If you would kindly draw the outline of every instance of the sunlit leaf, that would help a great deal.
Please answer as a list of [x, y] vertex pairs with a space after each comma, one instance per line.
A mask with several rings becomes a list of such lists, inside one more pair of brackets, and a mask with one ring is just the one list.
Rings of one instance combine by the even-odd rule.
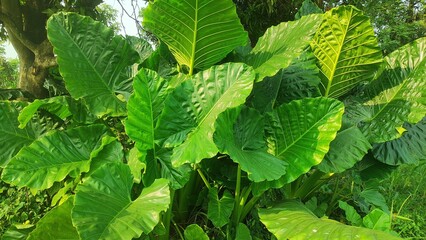
[[[107, 129], [104, 125], [92, 125], [88, 126], [75, 128], [64, 131], [54, 131], [36, 140], [28, 146], [23, 148], [10, 162], [3, 171], [1, 180], [20, 187], [26, 186], [35, 190], [46, 189], [52, 186], [54, 182], [61, 181], [69, 174], [78, 175], [80, 173], [89, 171], [91, 159], [97, 155], [105, 145], [110, 143], [115, 138], [107, 136]], [[108, 141], [102, 141], [107, 137]]]
[[386, 239], [387, 240], [395, 240], [400, 238], [381, 231], [345, 225], [336, 221], [328, 219], [321, 219], [317, 217], [301, 203], [294, 201], [290, 201], [281, 203], [266, 209], [259, 209], [259, 216], [261, 221], [266, 227], [278, 240], [297, 239], [309, 239], [313, 240], [334, 239], [355, 239], [378, 240]]
[[315, 36], [311, 44], [313, 50], [318, 59], [321, 74], [322, 82], [320, 86], [323, 96], [336, 98], [345, 94], [361, 82], [366, 81], [371, 81], [382, 60], [381, 50], [378, 45], [374, 30], [367, 16], [364, 16], [362, 12], [354, 7], [350, 6], [341, 6], [325, 13], [324, 19]]
[[236, 13], [235, 6], [231, 0], [218, 0], [214, 1], [206, 0], [158, 0], [149, 4], [147, 8], [144, 10], [143, 25], [168, 45], [171, 51], [180, 65], [185, 65], [188, 69], [191, 76], [194, 69], [204, 69], [208, 68], [222, 59], [237, 46], [243, 46], [247, 42], [248, 37], [242, 26]]
[[64, 79], [66, 86], [72, 97], [77, 99], [83, 98], [88, 106], [89, 110], [99, 117], [108, 114], [115, 116], [124, 115], [126, 105], [123, 100], [127, 99], [130, 94], [129, 89], [130, 84], [129, 81], [128, 67], [135, 62], [137, 58], [137, 54], [126, 40], [119, 36], [114, 36], [113, 30], [87, 16], [83, 16], [73, 13], [59, 13], [52, 16], [47, 23], [48, 37], [54, 48], [60, 72]]

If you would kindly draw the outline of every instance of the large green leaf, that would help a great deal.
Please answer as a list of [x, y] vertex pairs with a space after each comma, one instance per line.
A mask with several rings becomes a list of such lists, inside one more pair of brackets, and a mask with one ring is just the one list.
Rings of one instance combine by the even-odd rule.
[[102, 116], [108, 114], [115, 116], [124, 115], [126, 105], [124, 101], [128, 94], [129, 85], [128, 67], [136, 61], [137, 55], [128, 42], [121, 37], [115, 36], [113, 30], [87, 16], [81, 16], [74, 13], [59, 13], [52, 16], [47, 23], [48, 37], [54, 47], [54, 51], [57, 56], [60, 72], [64, 79], [66, 86], [72, 97], [77, 99], [83, 98], [88, 106], [89, 110], [98, 116]]
[[[63, 180], [69, 173], [78, 177], [79, 173], [89, 171], [91, 159], [97, 155], [100, 150], [107, 144], [115, 139], [107, 135], [108, 129], [102, 125], [90, 125], [92, 126], [74, 128], [64, 131], [54, 131], [36, 140], [28, 146], [23, 148], [15, 157], [13, 157], [2, 173], [2, 180], [11, 184], [21, 187], [26, 186], [35, 190], [46, 189], [52, 186], [54, 182]], [[105, 142], [104, 138], [110, 139]]]
[[155, 134], [158, 139], [164, 141], [164, 146], [173, 146], [180, 145], [173, 149], [172, 163], [177, 166], [186, 163], [195, 163], [199, 162], [204, 158], [210, 158], [217, 154], [218, 150], [213, 140], [214, 124], [218, 115], [222, 112], [229, 108], [235, 107], [243, 103], [251, 90], [255, 76], [253, 70], [249, 66], [239, 63], [230, 63], [213, 67], [197, 74], [190, 79], [185, 81], [168, 96], [165, 103], [165, 107], [159, 120]]
[[192, 224], [187, 227], [186, 228], [184, 232], [185, 240], [209, 240], [209, 238], [207, 235], [199, 225], [195, 224]]
[[318, 75], [319, 71], [318, 67], [316, 65], [316, 58], [311, 51], [307, 51], [292, 61], [291, 65], [284, 69], [281, 69], [277, 74], [272, 77], [266, 77], [263, 81], [255, 83], [253, 87], [253, 90], [246, 104], [253, 107], [262, 112], [262, 113], [277, 107], [284, 103], [288, 103], [288, 102], [306, 97], [316, 97], [321, 96], [318, 86], [320, 82], [320, 79]]
[[229, 155], [234, 162], [240, 164], [242, 170], [246, 171], [249, 179], [256, 182], [265, 181], [270, 181], [278, 179], [285, 174], [285, 170], [287, 165], [284, 161], [267, 152], [266, 144], [264, 138], [264, 120], [260, 113], [253, 109], [239, 107], [230, 109], [220, 114], [215, 125], [216, 131], [214, 134], [214, 140], [220, 152]]
[[191, 76], [194, 69], [205, 69], [216, 63], [222, 59], [231, 51], [236, 47], [244, 45], [247, 41], [248, 37], [242, 26], [236, 13], [235, 6], [231, 0], [158, 0], [153, 2], [144, 10], [143, 25], [168, 45], [179, 64], [187, 66]]
[[128, 111], [128, 118], [126, 122], [126, 131], [130, 138], [134, 140], [139, 151], [144, 152], [147, 150], [155, 148], [155, 141], [154, 129], [159, 116], [164, 106], [164, 101], [167, 95], [167, 82], [154, 71], [142, 68], [134, 78], [133, 86], [134, 92], [131, 96], [127, 105]]
[[303, 16], [309, 15], [312, 14], [323, 13], [323, 12], [315, 3], [310, 0], [307, 0], [303, 1], [302, 5], [298, 11], [295, 16], [295, 19], [299, 19]]
[[8, 102], [0, 102], [0, 167], [4, 167], [14, 155], [18, 153], [21, 148], [33, 142], [41, 133], [43, 128], [42, 129], [41, 125], [34, 121], [23, 129], [18, 128], [19, 124], [18, 119], [19, 111], [27, 105], [26, 103], [22, 102]]
[[29, 122], [38, 109], [44, 109], [60, 118], [62, 120], [68, 117], [72, 114], [69, 110], [67, 99], [67, 96], [58, 96], [54, 97], [45, 99], [36, 99], [22, 110], [18, 117], [20, 123], [19, 127], [23, 129], [28, 122]]
[[76, 229], [72, 224], [71, 213], [73, 206], [74, 197], [70, 197], [61, 205], [51, 210], [37, 223], [36, 227], [29, 235], [28, 240], [38, 240], [42, 239], [49, 240], [57, 240], [61, 239], [72, 240], [79, 240], [80, 238]]
[[340, 128], [344, 107], [342, 103], [337, 100], [319, 97], [321, 98], [309, 98], [293, 101], [288, 104], [284, 104], [272, 112], [267, 114], [267, 127], [269, 151], [273, 154], [287, 163], [286, 173], [279, 182], [288, 183], [293, 181], [301, 175], [309, 171], [311, 167], [320, 163], [329, 149], [330, 142], [336, 137], [337, 132]]
[[308, 46], [322, 18], [322, 15], [311, 15], [292, 22], [285, 22], [269, 28], [261, 38], [251, 52], [251, 53], [246, 56], [245, 62], [253, 67], [259, 76], [256, 80], [262, 81], [264, 77], [268, 76], [270, 77], [275, 75], [280, 69], [288, 67], [294, 59], [301, 55]]
[[365, 87], [366, 91], [366, 96], [369, 100], [363, 103], [369, 114], [362, 125], [361, 129], [371, 142], [377, 143], [389, 141], [401, 136], [397, 129], [403, 126], [404, 122], [417, 123], [426, 115], [426, 80], [426, 37], [424, 37], [404, 46], [387, 56], [383, 65], [383, 70], [379, 78]]
[[209, 189], [208, 198], [209, 199], [208, 204], [208, 217], [212, 222], [215, 227], [220, 228], [230, 222], [229, 219], [233, 211], [234, 206], [235, 202], [234, 199], [229, 191], [225, 190], [223, 197], [219, 199], [218, 193], [218, 189], [215, 187]]
[[321, 89], [323, 96], [336, 98], [343, 95], [349, 91], [359, 83], [365, 81], [371, 81], [382, 59], [381, 49], [379, 47], [372, 27], [368, 17], [363, 15], [361, 11], [351, 6], [341, 6], [325, 13], [324, 19], [315, 36], [311, 44], [313, 50], [319, 61], [319, 65], [322, 79]]
[[395, 165], [408, 164], [417, 164], [421, 160], [426, 160], [426, 118], [423, 118], [423, 120], [416, 124], [407, 124], [404, 126], [407, 130], [400, 138], [390, 141], [378, 144], [374, 144], [372, 151], [376, 159], [384, 163], [395, 166]]
[[336, 221], [328, 219], [321, 219], [317, 217], [301, 203], [294, 201], [290, 201], [281, 203], [267, 209], [259, 209], [259, 216], [261, 221], [269, 231], [273, 233], [278, 240], [297, 239], [309, 239], [313, 240], [336, 239], [355, 239], [376, 240], [380, 240], [384, 239], [388, 240], [401, 239], [397, 237], [381, 231], [345, 225]]
[[362, 160], [363, 158], [372, 147], [366, 138], [359, 129], [355, 126], [348, 128], [343, 130], [338, 133], [335, 139], [331, 142], [329, 151], [326, 155], [323, 161], [318, 165], [318, 169], [326, 173], [340, 173], [354, 166], [358, 162]]
[[133, 180], [129, 167], [121, 162], [107, 164], [103, 166], [96, 171], [82, 184], [76, 188], [75, 205], [72, 211], [72, 220], [78, 231], [82, 240], [97, 239], [128, 239], [137, 238], [143, 233], [149, 234], [158, 223], [160, 219], [160, 213], [168, 209], [170, 201], [170, 194], [167, 180], [163, 179], [158, 179], [150, 186], [143, 189], [139, 197], [133, 201], [131, 199]]

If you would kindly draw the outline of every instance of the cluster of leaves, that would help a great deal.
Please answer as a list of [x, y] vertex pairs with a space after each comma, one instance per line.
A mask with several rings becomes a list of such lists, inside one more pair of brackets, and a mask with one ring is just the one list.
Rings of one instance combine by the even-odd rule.
[[[58, 13], [49, 18], [47, 28], [69, 96], [61, 96], [32, 102], [0, 101], [0, 131], [2, 180], [14, 186], [30, 188], [32, 192], [55, 189], [50, 204], [56, 207], [43, 217], [29, 234], [27, 239], [105, 239], [160, 238], [205, 239], [209, 237], [233, 239], [249, 239], [271, 234], [280, 239], [321, 239], [326, 235], [337, 238], [343, 236], [371, 239], [399, 239], [377, 228], [385, 211], [374, 210], [362, 219], [346, 202], [339, 204], [355, 227], [319, 217], [306, 205], [314, 206], [313, 201], [304, 203], [333, 176], [363, 164], [362, 174], [368, 174], [380, 170], [380, 164], [393, 165], [424, 159], [424, 125], [425, 107], [426, 38], [419, 39], [383, 59], [369, 19], [359, 10], [350, 6], [335, 8], [323, 14], [313, 14], [308, 5], [300, 10], [297, 21], [282, 23], [268, 29], [252, 49], [247, 46], [248, 37], [237, 16], [235, 6], [231, 0], [209, 1], [156, 0], [144, 12], [144, 26], [162, 41], [154, 52], [142, 40], [134, 39], [127, 41], [100, 23], [74, 13]], [[261, 233], [250, 230], [247, 226], [259, 226], [261, 222], [266, 228]], [[138, 72], [129, 78], [129, 68], [136, 63]], [[265, 200], [276, 191], [280, 192], [273, 202]], [[373, 190], [364, 191], [364, 199], [371, 199], [367, 193], [375, 195]], [[377, 202], [370, 202], [367, 208], [381, 207]], [[46, 119], [39, 111], [48, 112], [52, 117]]]

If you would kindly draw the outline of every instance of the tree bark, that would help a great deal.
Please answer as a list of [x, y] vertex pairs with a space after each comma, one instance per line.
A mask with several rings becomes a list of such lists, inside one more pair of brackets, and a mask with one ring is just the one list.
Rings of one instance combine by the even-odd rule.
[[28, 92], [37, 98], [43, 98], [48, 96], [48, 92], [43, 86], [45, 80], [49, 72], [49, 68], [56, 65], [56, 61], [53, 52], [53, 48], [47, 38], [45, 26], [46, 26], [47, 16], [42, 12], [48, 7], [44, 0], [27, 0], [23, 6], [17, 0], [0, 0], [1, 8], [0, 19], [8, 34], [9, 40], [17, 52], [20, 63], [20, 77], [18, 87], [24, 91]]

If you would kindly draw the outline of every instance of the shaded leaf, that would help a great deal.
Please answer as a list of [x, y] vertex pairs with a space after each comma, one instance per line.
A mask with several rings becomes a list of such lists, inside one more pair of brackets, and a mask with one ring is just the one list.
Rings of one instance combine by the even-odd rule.
[[345, 225], [336, 221], [328, 219], [322, 219], [318, 218], [301, 203], [294, 201], [290, 201], [281, 203], [267, 209], [259, 209], [259, 216], [261, 221], [269, 231], [273, 233], [278, 240], [295, 239], [309, 239], [313, 240], [334, 239], [355, 239], [378, 240], [384, 239], [391, 240], [400, 238], [381, 231]]
[[344, 210], [346, 218], [353, 226], [363, 226], [362, 220], [360, 215], [357, 212], [354, 207], [345, 202], [339, 200], [339, 207], [343, 210]]
[[320, 79], [318, 75], [319, 71], [318, 67], [316, 65], [316, 59], [312, 52], [306, 51], [294, 60], [289, 67], [282, 69], [272, 77], [266, 77], [263, 81], [255, 83], [251, 94], [247, 102], [247, 105], [251, 106], [263, 113], [279, 106], [284, 103], [288, 103], [288, 102], [306, 97], [316, 97], [320, 96], [319, 87]]
[[336, 98], [342, 96], [353, 88], [358, 84], [365, 81], [371, 81], [382, 60], [381, 50], [378, 45], [374, 30], [370, 23], [369, 18], [363, 15], [361, 11], [351, 6], [341, 6], [325, 13], [324, 19], [315, 36], [311, 44], [314, 54], [318, 57], [321, 74], [321, 83], [320, 88], [323, 96]]
[[29, 125], [22, 129], [18, 128], [19, 124], [18, 119], [19, 111], [27, 105], [26, 103], [22, 102], [8, 102], [0, 102], [0, 167], [6, 166], [12, 157], [23, 147], [28, 145], [34, 141], [43, 131], [42, 126], [35, 121], [31, 122]]
[[144, 11], [143, 25], [169, 46], [171, 51], [180, 65], [186, 65], [191, 76], [194, 69], [204, 69], [208, 68], [222, 59], [236, 47], [244, 45], [247, 41], [248, 37], [242, 26], [236, 13], [235, 6], [231, 0], [220, 0], [216, 1], [204, 0], [159, 0], [150, 3]]
[[52, 239], [56, 239], [79, 240], [80, 238], [76, 229], [72, 224], [71, 213], [73, 206], [74, 197], [70, 197], [61, 205], [51, 210], [38, 221], [36, 227], [29, 235], [28, 240]]
[[304, 1], [303, 1], [302, 5], [296, 14], [295, 17], [296, 20], [299, 19], [304, 16], [312, 14], [323, 13], [323, 12], [315, 3], [310, 0], [306, 0]]
[[56, 13], [47, 21], [48, 37], [54, 48], [60, 72], [64, 79], [66, 86], [72, 97], [77, 99], [83, 98], [91, 112], [98, 116], [102, 116], [108, 114], [114, 116], [120, 116], [125, 114], [125, 109], [126, 105], [124, 101], [130, 95], [129, 90], [130, 83], [129, 82], [128, 67], [135, 62], [137, 58], [137, 54], [126, 40], [119, 36], [114, 36], [113, 30], [87, 16], [83, 16], [73, 13]]
[[72, 219], [82, 239], [126, 239], [137, 238], [143, 233], [147, 234], [153, 230], [160, 220], [160, 212], [168, 210], [170, 199], [168, 181], [164, 179], [158, 179], [150, 186], [143, 189], [139, 197], [133, 201], [131, 199], [131, 191], [133, 183], [133, 179], [129, 167], [122, 163], [117, 162], [106, 164], [93, 173], [85, 182], [76, 188], [75, 205], [72, 211]]
[[224, 154], [228, 154], [234, 162], [240, 164], [242, 170], [246, 171], [249, 179], [256, 182], [265, 181], [270, 181], [278, 179], [285, 174], [285, 170], [287, 164], [280, 159], [266, 152], [266, 144], [264, 140], [264, 119], [256, 110], [252, 109], [239, 107], [230, 109], [220, 114], [215, 124], [216, 131], [214, 134], [214, 140], [220, 152]]
[[406, 124], [404, 126], [407, 130], [400, 138], [390, 141], [378, 144], [374, 144], [372, 151], [376, 159], [386, 164], [394, 166], [404, 164], [417, 164], [421, 160], [426, 159], [426, 118], [423, 118], [423, 120], [416, 124]]
[[354, 126], [338, 132], [335, 139], [331, 142], [329, 151], [326, 155], [323, 161], [318, 165], [318, 169], [326, 173], [340, 173], [348, 169], [352, 168], [355, 164], [363, 159], [364, 155], [366, 155], [371, 146], [367, 139], [357, 127]]
[[208, 198], [209, 199], [208, 204], [208, 214], [207, 212], [208, 217], [212, 222], [215, 227], [220, 228], [230, 222], [229, 219], [233, 211], [234, 205], [234, 199], [229, 191], [225, 190], [223, 197], [219, 199], [218, 193], [218, 189], [215, 187], [209, 189]]
[[383, 66], [383, 70], [378, 78], [365, 87], [367, 100], [362, 105], [369, 113], [360, 127], [363, 132], [368, 138], [370, 142], [379, 143], [389, 141], [400, 137], [401, 135], [398, 130], [406, 122], [416, 123], [423, 119], [426, 114], [426, 81], [424, 81], [426, 74], [426, 36], [417, 40], [400, 48], [386, 57]]
[[236, 235], [236, 240], [252, 240], [252, 239], [249, 228], [244, 224], [240, 222], [237, 228]]

